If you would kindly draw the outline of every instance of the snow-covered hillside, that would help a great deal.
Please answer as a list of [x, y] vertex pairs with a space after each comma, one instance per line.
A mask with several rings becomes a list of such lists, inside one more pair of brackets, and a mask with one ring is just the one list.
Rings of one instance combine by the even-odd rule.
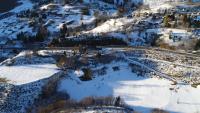
[[[144, 113], [149, 113], [152, 109], [156, 108], [165, 110], [171, 112], [185, 113], [196, 112], [200, 111], [199, 107], [200, 99], [199, 100], [200, 86], [195, 87], [188, 84], [185, 79], [179, 80], [180, 76], [177, 76], [176, 72], [181, 72], [190, 73], [194, 67], [194, 71], [198, 71], [199, 67], [195, 64], [191, 63], [193, 65], [190, 67], [188, 60], [184, 60], [186, 56], [182, 54], [171, 54], [166, 51], [160, 52], [150, 51], [142, 49], [143, 50], [132, 50], [116, 48], [117, 49], [105, 49], [107, 54], [108, 54], [116, 55], [117, 59], [110, 63], [99, 64], [91, 63], [92, 76], [92, 80], [86, 81], [82, 81], [79, 77], [84, 76], [84, 72], [81, 71], [81, 69], [75, 70], [70, 70], [68, 74], [60, 83], [58, 90], [59, 91], [68, 93], [72, 99], [79, 101], [87, 97], [99, 97], [112, 96], [116, 97], [118, 96], [122, 97], [125, 101], [127, 105], [131, 106], [135, 110]], [[193, 57], [194, 62], [198, 62], [198, 58]], [[184, 78], [188, 79], [188, 77], [182, 73]], [[184, 67], [189, 67], [186, 69], [181, 70]], [[172, 70], [169, 65], [172, 63]], [[167, 69], [171, 74], [166, 71]], [[113, 52], [117, 50], [117, 53]], [[198, 74], [193, 76], [199, 76]], [[107, 57], [109, 60], [109, 55]], [[168, 58], [172, 58], [168, 60]], [[89, 59], [91, 62], [93, 61]], [[192, 63], [193, 61], [190, 59]], [[87, 66], [88, 68], [91, 66]]]
[[[153, 50], [143, 48], [139, 49], [123, 48], [104, 48], [102, 51], [102, 56], [98, 59], [96, 58], [94, 50], [83, 56], [89, 59], [83, 62], [89, 61], [91, 63], [85, 67], [91, 67], [93, 73], [92, 80], [87, 81], [83, 81], [79, 78], [85, 75], [82, 69], [85, 66], [78, 66], [77, 69], [70, 69], [64, 72], [64, 76], [58, 84], [58, 91], [68, 93], [71, 99], [79, 101], [89, 96], [99, 97], [104, 96], [111, 96], [115, 97], [120, 96], [125, 102], [125, 103], [136, 111], [147, 113], [156, 108], [162, 109], [171, 112], [182, 112], [180, 113], [198, 112], [200, 107], [200, 101], [199, 96], [200, 90], [199, 86], [195, 87], [190, 84], [198, 82], [199, 57], [193, 56], [188, 57], [187, 54], [175, 53], [172, 54], [166, 50], [161, 51], [152, 49]], [[17, 107], [23, 113], [25, 112], [25, 107], [32, 104], [34, 99], [38, 98], [41, 93], [42, 87], [52, 76], [59, 77], [61, 72], [57, 68], [51, 55], [54, 55], [64, 53], [64, 50], [55, 50], [55, 52], [46, 50], [41, 50], [34, 54], [30, 51], [21, 52], [15, 57], [8, 59], [1, 63], [0, 70], [0, 76], [9, 80], [8, 83], [14, 84], [3, 90], [3, 92], [12, 91], [4, 94], [0, 99], [3, 111], [10, 113]], [[83, 57], [78, 55], [76, 61], [82, 60]], [[21, 99], [27, 95], [31, 95], [25, 100]], [[66, 51], [66, 54], [71, 55], [72, 51]], [[17, 104], [11, 100], [18, 100]], [[11, 106], [10, 110], [7, 105]], [[9, 96], [9, 100], [5, 99]], [[0, 86], [1, 88], [6, 86]], [[17, 95], [21, 95], [18, 98]], [[16, 96], [16, 92], [18, 92]]]
[[0, 15], [0, 113], [49, 113], [64, 112], [68, 113], [72, 109], [72, 113], [121, 112], [127, 110], [144, 113], [156, 113], [151, 110], [159, 110], [165, 113], [200, 113], [200, 53], [200, 22], [200, 9], [199, 4], [200, 0], [193, 0], [193, 4], [190, 0], [16, 0], [17, 2], [10, 7], [5, 9]]
[[[189, 85], [172, 85], [172, 82], [164, 79], [154, 78], [142, 77], [138, 77], [137, 74], [131, 72], [131, 71], [127, 64], [122, 62], [114, 62], [108, 65], [104, 65], [109, 68], [108, 69], [105, 75], [97, 77], [90, 81], [82, 81], [72, 72], [69, 77], [66, 78], [61, 82], [59, 90], [61, 91], [68, 92], [72, 99], [80, 100], [86, 97], [91, 96], [120, 96], [124, 99], [127, 104], [131, 106], [135, 110], [144, 113], [148, 113], [151, 109], [156, 108], [163, 109], [167, 111], [172, 112], [191, 113], [198, 112], [200, 107], [199, 105], [200, 101], [199, 96], [200, 91], [200, 87], [194, 88]], [[119, 66], [120, 71], [113, 71], [113, 66]]]

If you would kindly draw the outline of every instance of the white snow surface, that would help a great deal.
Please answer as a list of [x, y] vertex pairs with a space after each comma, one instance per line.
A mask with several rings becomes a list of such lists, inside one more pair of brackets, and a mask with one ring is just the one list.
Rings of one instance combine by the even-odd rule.
[[117, 19], [111, 19], [107, 21], [101, 25], [95, 28], [88, 32], [89, 33], [101, 33], [112, 32], [123, 29], [123, 26], [129, 24], [133, 22], [133, 19], [121, 18]]
[[58, 72], [57, 68], [55, 64], [40, 64], [38, 65], [28, 65], [12, 66], [0, 66], [0, 76], [1, 78], [5, 78], [9, 80], [9, 83], [17, 85], [20, 85], [32, 82], [46, 78], [47, 78]]
[[[126, 103], [132, 107], [137, 111], [144, 113], [148, 113], [152, 108], [158, 108], [166, 110], [170, 112], [192, 113], [200, 111], [200, 100], [199, 96], [200, 92], [200, 87], [194, 88], [188, 85], [178, 85], [176, 86], [172, 85], [171, 86], [172, 82], [164, 79], [154, 78], [142, 77], [138, 77], [136, 74], [132, 73], [127, 64], [123, 63], [113, 63], [106, 66], [108, 67], [107, 74], [102, 76], [99, 76], [90, 81], [80, 81], [78, 77], [73, 73], [67, 78], [62, 81], [58, 90], [61, 91], [65, 91], [69, 94], [72, 99], [79, 100], [89, 96], [120, 96], [124, 99]], [[113, 71], [112, 68], [114, 66], [119, 66], [121, 70], [117, 71]], [[170, 90], [171, 87], [175, 90]]]

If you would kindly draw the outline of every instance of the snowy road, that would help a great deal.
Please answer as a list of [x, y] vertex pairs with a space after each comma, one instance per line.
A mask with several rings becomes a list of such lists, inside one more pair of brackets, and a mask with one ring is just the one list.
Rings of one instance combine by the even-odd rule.
[[[119, 50], [119, 51], [124, 50], [140, 50], [155, 51], [165, 52], [169, 53], [182, 55], [192, 57], [199, 57], [200, 59], [200, 55], [198, 55], [190, 53], [175, 51], [158, 48], [152, 47], [139, 47], [123, 46], [98, 46], [95, 48], [102, 49], [111, 49], [116, 51]], [[4, 46], [0, 47], [0, 49], [5, 50], [14, 50], [12, 49], [18, 50], [22, 50], [20, 51], [25, 50], [67, 50], [78, 49], [78, 47], [52, 47], [38, 48], [40, 47], [36, 48], [24, 48], [8, 47], [2, 47]]]

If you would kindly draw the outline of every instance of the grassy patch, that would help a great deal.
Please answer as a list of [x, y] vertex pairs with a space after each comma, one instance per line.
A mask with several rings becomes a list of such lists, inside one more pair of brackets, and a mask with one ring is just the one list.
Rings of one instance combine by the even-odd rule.
[[198, 86], [199, 84], [200, 86], [200, 83], [195, 83], [191, 84], [192, 87], [197, 88]]
[[9, 81], [5, 78], [0, 78], [0, 83], [7, 83]]

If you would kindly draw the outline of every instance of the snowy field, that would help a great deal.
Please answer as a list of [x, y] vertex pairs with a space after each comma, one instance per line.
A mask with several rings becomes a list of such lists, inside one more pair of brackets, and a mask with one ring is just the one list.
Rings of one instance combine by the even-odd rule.
[[38, 65], [29, 65], [13, 66], [0, 66], [0, 77], [5, 78], [6, 78], [10, 81], [8, 82], [16, 85], [19, 85], [29, 83], [46, 78], [47, 78], [58, 72], [56, 65], [52, 64], [42, 64]]
[[[194, 88], [188, 85], [180, 85], [174, 86], [169, 80], [155, 78], [139, 77], [136, 74], [132, 73], [127, 64], [123, 63], [116, 62], [105, 66], [108, 67], [107, 74], [102, 76], [99, 76], [90, 81], [83, 82], [79, 80], [78, 76], [81, 76], [76, 72], [72, 73], [71, 76], [63, 80], [60, 85], [59, 91], [65, 91], [69, 94], [72, 99], [79, 100], [89, 96], [120, 96], [124, 99], [127, 104], [131, 106], [137, 111], [144, 113], [148, 112], [154, 108], [158, 108], [166, 110], [170, 112], [193, 113], [200, 111], [200, 100], [199, 96], [200, 92], [200, 87]], [[118, 71], [113, 71], [112, 66], [119, 66], [120, 70]]]

